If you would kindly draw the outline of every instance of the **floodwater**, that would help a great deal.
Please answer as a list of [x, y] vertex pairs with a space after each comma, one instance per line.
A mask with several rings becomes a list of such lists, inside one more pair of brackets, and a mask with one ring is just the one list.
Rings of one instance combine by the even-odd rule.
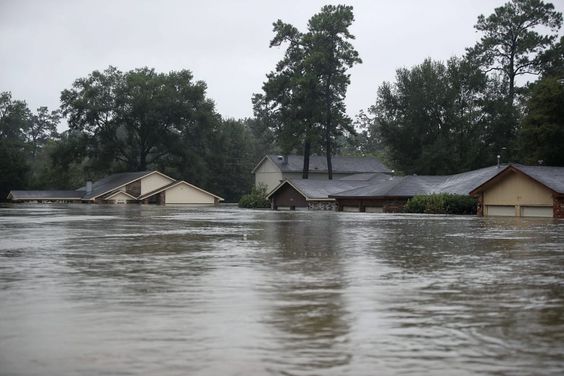
[[79, 205], [21, 205], [0, 207], [0, 375], [461, 375], [482, 374], [505, 375], [564, 375], [564, 221], [545, 219], [485, 219], [470, 217], [395, 215], [359, 213], [254, 211], [224, 208], [192, 209], [183, 207]]

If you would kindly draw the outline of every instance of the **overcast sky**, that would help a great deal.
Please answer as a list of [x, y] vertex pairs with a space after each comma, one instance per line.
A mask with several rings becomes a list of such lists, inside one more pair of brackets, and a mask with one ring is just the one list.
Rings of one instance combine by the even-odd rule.
[[[74, 80], [111, 65], [123, 70], [146, 66], [165, 72], [183, 69], [190, 69], [197, 80], [204, 80], [208, 86], [208, 96], [215, 101], [218, 112], [225, 117], [241, 118], [252, 115], [251, 95], [260, 91], [266, 74], [273, 69], [283, 53], [283, 48], [269, 48], [273, 22], [279, 18], [304, 30], [308, 19], [326, 3], [354, 5], [355, 21], [351, 29], [356, 38], [353, 43], [364, 62], [351, 70], [351, 82], [347, 99], [348, 113], [352, 116], [374, 103], [378, 86], [384, 81], [393, 81], [396, 68], [418, 65], [427, 57], [443, 60], [464, 53], [465, 47], [473, 45], [479, 38], [473, 27], [479, 14], [487, 15], [506, 0], [433, 0], [315, 1], [299, 0], [271, 1], [267, 0], [147, 1], [12, 0], [0, 0], [0, 91], [11, 91], [14, 98], [26, 100], [32, 109], [45, 105], [51, 108], [58, 108], [60, 91], [71, 86]], [[555, 0], [554, 4], [559, 11], [563, 11], [564, 0]]]

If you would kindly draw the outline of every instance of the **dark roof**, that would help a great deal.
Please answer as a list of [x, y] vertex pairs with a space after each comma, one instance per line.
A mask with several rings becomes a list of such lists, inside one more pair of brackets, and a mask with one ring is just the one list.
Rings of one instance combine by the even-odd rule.
[[490, 182], [496, 180], [498, 176], [500, 176], [511, 171], [517, 171], [531, 178], [555, 192], [560, 193], [564, 193], [564, 167], [540, 166], [528, 166], [517, 164], [511, 164], [502, 169], [499, 169], [488, 179], [473, 187], [471, 192], [476, 193], [480, 191], [485, 187], [489, 185]]
[[85, 192], [76, 190], [72, 191], [64, 190], [38, 191], [32, 191], [14, 190], [9, 193], [8, 199], [15, 201], [22, 200], [54, 200], [58, 199], [65, 200], [80, 200]]
[[366, 181], [353, 181], [331, 180], [300, 179], [299, 179], [288, 179], [284, 181], [267, 196], [268, 199], [285, 184], [289, 184], [291, 185], [304, 195], [307, 200], [314, 199], [328, 199], [330, 195], [346, 190], [349, 190], [367, 184]]
[[536, 166], [512, 165], [517, 169], [521, 171], [532, 178], [543, 184], [554, 191], [560, 193], [564, 193], [564, 167]]
[[414, 175], [398, 177], [388, 177], [388, 179], [377, 179], [373, 180], [368, 184], [349, 191], [343, 191], [331, 196], [336, 198], [357, 197], [411, 197], [418, 195], [437, 193], [446, 193], [467, 195], [476, 187], [487, 181], [497, 174], [500, 170], [497, 166], [493, 166], [458, 174], [444, 176]]
[[156, 171], [142, 171], [138, 172], [129, 172], [113, 174], [93, 182], [91, 193], [86, 194], [86, 186], [83, 186], [73, 191], [11, 191], [8, 198], [14, 200], [30, 200], [41, 199], [45, 200], [52, 199], [77, 199], [90, 200], [106, 193], [110, 193], [120, 187], [130, 183], [153, 173], [156, 173], [167, 176]]
[[[334, 156], [332, 159], [332, 169], [334, 173], [347, 173], [351, 174], [362, 173], [373, 173], [377, 172], [384, 173], [390, 173], [392, 172], [377, 159], [373, 157], [350, 157]], [[287, 155], [287, 163], [284, 162], [284, 157], [276, 155], [268, 155], [264, 158], [268, 158], [279, 167], [282, 172], [301, 172], [303, 169], [303, 156], [295, 155]], [[310, 156], [310, 173], [328, 173], [326, 156]], [[262, 162], [262, 161], [253, 169], [253, 174]]]
[[[129, 183], [152, 173], [156, 171], [143, 171], [139, 172], [129, 172], [113, 174], [93, 182], [92, 189], [91, 193], [84, 195], [83, 199], [91, 199]], [[85, 186], [78, 189], [84, 191], [86, 190]]]

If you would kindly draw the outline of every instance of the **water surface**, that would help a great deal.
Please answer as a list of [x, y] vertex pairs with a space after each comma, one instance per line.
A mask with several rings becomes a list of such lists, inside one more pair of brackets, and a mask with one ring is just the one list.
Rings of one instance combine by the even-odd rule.
[[564, 222], [548, 219], [486, 219], [471, 217], [422, 216], [359, 213], [254, 211], [223, 208], [193, 209], [183, 207], [80, 205], [21, 205], [0, 207], [0, 375], [128, 375], [132, 374], [177, 375], [406, 375], [417, 374], [450, 375], [492, 374], [497, 375], [564, 374]]

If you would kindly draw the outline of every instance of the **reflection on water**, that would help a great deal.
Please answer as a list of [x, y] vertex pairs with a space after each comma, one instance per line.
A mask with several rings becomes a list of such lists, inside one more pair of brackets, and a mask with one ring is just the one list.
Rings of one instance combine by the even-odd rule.
[[18, 205], [0, 208], [0, 375], [149, 374], [241, 375], [254, 374], [300, 375], [451, 374], [563, 374], [564, 361], [564, 221], [318, 212], [282, 212], [164, 207], [84, 205], [38, 206]]

